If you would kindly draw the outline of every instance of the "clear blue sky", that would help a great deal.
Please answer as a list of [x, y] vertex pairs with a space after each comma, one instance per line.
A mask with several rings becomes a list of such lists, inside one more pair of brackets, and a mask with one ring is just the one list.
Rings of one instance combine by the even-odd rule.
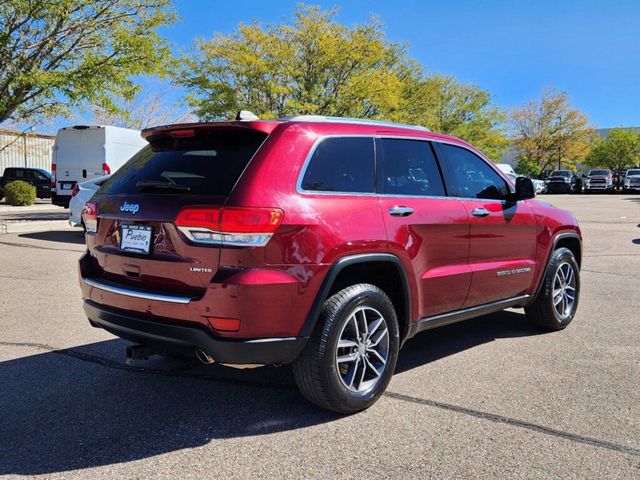
[[[373, 14], [382, 20], [389, 40], [408, 44], [410, 56], [432, 71], [452, 75], [462, 81], [476, 84], [492, 93], [497, 104], [505, 108], [517, 106], [538, 95], [544, 87], [550, 86], [568, 93], [574, 105], [586, 112], [597, 127], [640, 126], [640, 0], [532, 0], [528, 1], [466, 0], [458, 1], [380, 0], [305, 1], [328, 8], [339, 6], [338, 21], [346, 24], [363, 23]], [[280, 22], [289, 18], [298, 1], [280, 0], [244, 0], [224, 1], [202, 0], [176, 0], [176, 4], [182, 23], [161, 32], [179, 47], [188, 47], [196, 36], [210, 37], [213, 32], [231, 33], [241, 21]]]

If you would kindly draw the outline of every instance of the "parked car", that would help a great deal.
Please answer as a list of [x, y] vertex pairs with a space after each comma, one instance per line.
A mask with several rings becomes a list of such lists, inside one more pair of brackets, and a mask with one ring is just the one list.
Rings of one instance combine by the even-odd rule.
[[623, 191], [625, 192], [636, 191], [640, 191], [640, 168], [633, 168], [626, 170], [623, 183]]
[[36, 187], [36, 198], [51, 198], [51, 174], [45, 170], [37, 168], [21, 167], [6, 167], [0, 180], [0, 186], [4, 187], [7, 184], [17, 180], [22, 180]]
[[[515, 183], [518, 176], [512, 166], [508, 164], [496, 164], [497, 167]], [[541, 193], [545, 191], [546, 186], [544, 181], [528, 177], [526, 178], [531, 178], [532, 183], [533, 183], [536, 195]]]
[[148, 143], [140, 135], [140, 130], [129, 129], [110, 126], [88, 126], [80, 125], [60, 129], [57, 134], [53, 151], [52, 170], [54, 177], [51, 183], [52, 199], [52, 204], [68, 207], [71, 199], [71, 193], [77, 183], [97, 178], [114, 172], [136, 153]]
[[205, 363], [244, 364], [293, 364], [294, 377], [305, 398], [328, 410], [349, 414], [367, 408], [385, 391], [395, 368], [401, 346], [418, 332], [512, 307], [524, 307], [527, 317], [545, 329], [561, 330], [574, 319], [580, 291], [581, 232], [573, 214], [535, 199], [531, 180], [519, 177], [513, 186], [493, 163], [467, 142], [413, 126], [371, 121], [315, 116], [297, 116], [285, 120], [196, 123], [155, 128], [142, 132], [150, 144], [103, 184], [84, 209], [87, 250], [78, 263], [85, 312], [91, 324], [135, 343], [126, 351], [129, 359], [171, 352], [190, 353]]
[[581, 176], [569, 170], [554, 170], [545, 181], [547, 193], [581, 193], [583, 188]]
[[70, 215], [69, 224], [72, 226], [81, 226], [85, 228], [82, 218], [82, 212], [86, 203], [93, 195], [99, 187], [111, 175], [106, 175], [89, 181], [76, 184], [71, 194], [71, 198], [69, 206], [70, 210]]
[[613, 173], [607, 169], [591, 169], [587, 174], [587, 178], [585, 182], [585, 192], [590, 193], [596, 191], [601, 191], [614, 192], [614, 186]]

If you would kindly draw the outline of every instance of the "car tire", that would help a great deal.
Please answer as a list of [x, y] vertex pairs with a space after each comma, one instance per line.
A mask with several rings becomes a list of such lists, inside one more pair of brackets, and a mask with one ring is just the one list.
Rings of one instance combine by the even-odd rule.
[[567, 327], [573, 319], [579, 302], [580, 284], [579, 266], [572, 251], [564, 247], [554, 250], [547, 266], [539, 293], [533, 302], [524, 309], [528, 319], [540, 327], [552, 331], [561, 330]]
[[303, 352], [293, 363], [293, 372], [297, 385], [305, 398], [319, 407], [342, 414], [351, 414], [368, 408], [384, 393], [394, 372], [399, 350], [399, 333], [397, 316], [393, 305], [386, 293], [376, 286], [364, 283], [347, 287], [330, 297], [324, 304], [314, 331]]

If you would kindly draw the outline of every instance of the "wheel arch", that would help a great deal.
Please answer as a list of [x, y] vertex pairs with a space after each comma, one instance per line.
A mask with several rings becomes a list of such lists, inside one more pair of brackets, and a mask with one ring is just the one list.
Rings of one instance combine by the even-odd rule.
[[300, 336], [310, 337], [314, 329], [325, 301], [332, 295], [346, 286], [356, 283], [370, 283], [382, 289], [391, 299], [397, 311], [401, 343], [407, 337], [411, 320], [411, 292], [407, 273], [401, 260], [397, 256], [390, 254], [379, 253], [375, 254], [360, 254], [343, 257], [337, 260], [330, 268], [316, 296], [303, 325]]
[[544, 271], [538, 280], [534, 295], [532, 297], [532, 301], [537, 297], [543, 285], [548, 269], [550, 260], [553, 253], [556, 249], [564, 247], [569, 249], [574, 255], [579, 268], [581, 268], [582, 254], [582, 242], [579, 234], [575, 232], [560, 232], [554, 236], [545, 262]]

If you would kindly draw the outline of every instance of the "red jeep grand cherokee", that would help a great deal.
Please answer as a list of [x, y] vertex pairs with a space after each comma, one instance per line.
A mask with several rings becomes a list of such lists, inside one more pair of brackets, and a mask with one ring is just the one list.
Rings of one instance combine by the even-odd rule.
[[84, 211], [88, 250], [79, 263], [85, 310], [92, 325], [139, 344], [129, 349], [130, 357], [177, 352], [193, 354], [206, 363], [247, 364], [292, 364], [296, 380], [305, 398], [322, 407], [345, 414], [372, 406], [388, 385], [402, 344], [420, 331], [513, 307], [523, 307], [530, 320], [547, 329], [561, 330], [571, 322], [578, 304], [580, 282], [581, 234], [573, 214], [535, 200], [531, 180], [519, 177], [514, 185], [477, 149], [458, 139], [433, 133], [422, 127], [353, 119], [303, 116], [274, 121], [239, 121], [174, 125], [143, 131], [150, 144], [105, 182]]

